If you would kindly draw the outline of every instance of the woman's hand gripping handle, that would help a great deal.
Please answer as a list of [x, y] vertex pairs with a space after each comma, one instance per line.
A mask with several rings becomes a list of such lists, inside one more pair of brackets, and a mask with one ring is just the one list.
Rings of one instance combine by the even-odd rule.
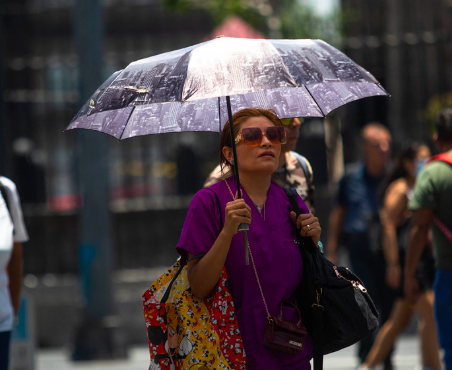
[[[224, 233], [232, 237], [234, 235], [239, 231], [248, 230], [248, 225], [251, 224], [251, 209], [245, 202], [242, 198], [237, 199], [237, 193], [234, 200], [226, 204], [225, 211], [225, 222], [223, 230]], [[239, 228], [243, 224], [247, 228]]]

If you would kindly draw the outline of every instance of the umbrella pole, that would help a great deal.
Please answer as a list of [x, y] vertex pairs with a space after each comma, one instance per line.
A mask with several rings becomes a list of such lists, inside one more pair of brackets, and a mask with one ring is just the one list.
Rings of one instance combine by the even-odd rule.
[[[233, 122], [232, 111], [231, 107], [230, 96], [226, 96], [227, 109], [228, 113], [229, 124], [231, 136], [231, 145], [233, 153], [234, 163], [234, 169], [236, 181], [238, 198], [242, 198], [241, 193], [239, 177], [238, 166], [234, 133], [233, 126]], [[239, 225], [238, 230], [243, 232], [244, 239], [245, 253], [245, 259], [246, 265], [249, 265], [249, 248], [248, 243], [247, 232], [249, 229], [249, 225], [244, 223]]]
[[229, 123], [231, 138], [231, 145], [233, 153], [234, 165], [234, 173], [236, 180], [237, 190], [239, 199], [242, 198], [241, 193], [239, 177], [238, 166], [235, 141], [233, 126], [233, 122], [232, 111], [231, 107], [230, 96], [226, 96], [227, 107]]

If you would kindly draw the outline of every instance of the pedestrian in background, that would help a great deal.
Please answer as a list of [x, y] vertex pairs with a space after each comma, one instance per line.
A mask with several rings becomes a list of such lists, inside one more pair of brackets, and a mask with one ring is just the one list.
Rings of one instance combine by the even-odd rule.
[[[385, 283], [385, 268], [384, 258], [381, 246], [381, 225], [379, 215], [381, 204], [379, 200], [379, 190], [387, 172], [386, 171], [391, 151], [391, 136], [386, 127], [379, 123], [369, 123], [361, 131], [361, 149], [364, 155], [364, 162], [359, 162], [347, 167], [345, 174], [340, 181], [335, 205], [330, 216], [327, 254], [329, 259], [335, 264], [337, 263], [337, 248], [340, 242], [347, 247], [351, 268], [363, 281], [380, 313], [380, 322], [383, 323], [389, 316], [392, 306], [392, 298], [393, 294], [390, 289]], [[364, 362], [374, 341], [374, 335], [370, 335], [359, 342], [358, 355], [360, 362]], [[389, 355], [385, 363], [385, 370], [391, 369], [392, 366]]]
[[[227, 271], [229, 285], [247, 360], [247, 368], [272, 370], [281, 369], [309, 369], [312, 356], [312, 341], [307, 333], [304, 338], [303, 350], [293, 356], [264, 346], [264, 334], [269, 315], [278, 315], [283, 300], [295, 303], [294, 293], [302, 278], [303, 264], [298, 245], [295, 241], [295, 213], [284, 190], [272, 181], [272, 175], [278, 167], [281, 145], [285, 140], [285, 132], [279, 119], [272, 111], [261, 109], [245, 109], [234, 114], [234, 134], [237, 145], [237, 157], [243, 198], [237, 200], [237, 192], [229, 124], [225, 125], [222, 134], [220, 150], [221, 166], [226, 167], [225, 178], [206, 189], [200, 190], [194, 197], [190, 205], [177, 248], [178, 252], [188, 260], [188, 276], [193, 294], [199, 298], [206, 298], [218, 282], [224, 265]], [[298, 202], [303, 212], [296, 221], [303, 236], [312, 237], [314, 243], [318, 243], [321, 231], [319, 220], [309, 212], [302, 199], [298, 196]], [[248, 235], [250, 254], [250, 265], [245, 263], [243, 234], [236, 232], [240, 223], [250, 224]], [[295, 323], [299, 320], [295, 308], [283, 306], [284, 318]], [[224, 226], [220, 221], [224, 215]]]
[[396, 291], [397, 296], [390, 317], [380, 329], [370, 352], [361, 370], [372, 368], [383, 362], [400, 333], [407, 327], [415, 311], [420, 318], [418, 324], [421, 346], [421, 352], [422, 369], [441, 370], [436, 327], [433, 315], [433, 304], [434, 298], [432, 288], [434, 273], [434, 265], [431, 247], [426, 248], [421, 258], [422, 262], [417, 268], [416, 277], [422, 292], [417, 303], [413, 306], [409, 300], [404, 297], [402, 280], [405, 258], [405, 253], [408, 242], [411, 213], [408, 209], [408, 202], [412, 198], [416, 175], [430, 156], [430, 151], [427, 146], [414, 143], [404, 147], [396, 158], [393, 169], [385, 181], [382, 189], [383, 207], [381, 211], [381, 217], [383, 228], [383, 248], [386, 264], [386, 283]]
[[443, 160], [433, 157], [418, 176], [409, 208], [413, 211], [410, 234], [406, 258], [405, 275], [404, 285], [406, 297], [414, 302], [418, 301], [420, 294], [419, 282], [416, 278], [416, 270], [427, 241], [429, 231], [431, 228], [436, 268], [434, 287], [435, 302], [434, 308], [440, 346], [444, 351], [445, 370], [452, 370], [452, 109], [449, 108], [441, 112], [437, 119], [434, 140], [441, 154]]
[[17, 192], [15, 184], [8, 178], [0, 176], [0, 283], [0, 370], [8, 370], [10, 341], [11, 333], [19, 310], [20, 302], [20, 294], [22, 282], [23, 263], [22, 254], [22, 243], [28, 241], [28, 236], [23, 219], [19, 196]]
[[[287, 138], [287, 143], [281, 146], [281, 154], [278, 167], [275, 173], [274, 181], [282, 187], [287, 186], [296, 189], [298, 193], [308, 207], [311, 213], [314, 213], [314, 187], [313, 172], [310, 164], [306, 158], [295, 151], [300, 132], [300, 128], [303, 118], [286, 118], [281, 120], [286, 132]], [[203, 186], [207, 187], [219, 181], [223, 175], [220, 165], [218, 165], [208, 177]]]

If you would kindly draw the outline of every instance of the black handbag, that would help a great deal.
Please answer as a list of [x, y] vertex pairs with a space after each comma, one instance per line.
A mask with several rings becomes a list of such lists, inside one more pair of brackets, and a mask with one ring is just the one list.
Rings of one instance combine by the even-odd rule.
[[[352, 345], [370, 334], [378, 327], [378, 312], [373, 302], [361, 280], [347, 268], [337, 267], [324, 257], [310, 237], [301, 237], [298, 229], [297, 235], [303, 260], [303, 271], [302, 282], [294, 293], [309, 335], [313, 338], [314, 364], [314, 370], [323, 369], [323, 355], [334, 352]], [[297, 216], [301, 213], [297, 200], [297, 194], [295, 189], [285, 187], [284, 189]]]

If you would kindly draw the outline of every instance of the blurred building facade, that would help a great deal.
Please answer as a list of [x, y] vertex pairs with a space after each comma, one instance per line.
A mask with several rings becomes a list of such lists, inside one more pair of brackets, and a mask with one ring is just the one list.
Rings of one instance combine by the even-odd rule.
[[[76, 230], [71, 230], [71, 239], [57, 233], [63, 215], [74, 215], [81, 202], [76, 162], [77, 158], [77, 132], [62, 132], [80, 107], [78, 65], [73, 39], [72, 28], [74, 1], [28, 0], [10, 1], [6, 0], [1, 3], [1, 81], [4, 99], [1, 107], [3, 119], [1, 134], [2, 140], [0, 171], [16, 180], [31, 228], [36, 221], [36, 238], [32, 238], [30, 252], [36, 245], [37, 253], [43, 252], [43, 244], [59, 245], [70, 239], [73, 246], [66, 257], [73, 265], [68, 271], [73, 271], [76, 264]], [[192, 194], [202, 183], [202, 179], [216, 163], [219, 135], [204, 133], [185, 133], [178, 135], [163, 135], [142, 137], [120, 143], [111, 138], [110, 176], [112, 207], [116, 214], [139, 210], [186, 207], [189, 202], [179, 194]], [[147, 1], [133, 0], [119, 1], [105, 0], [103, 4], [105, 31], [103, 79], [135, 60], [200, 42], [213, 30], [208, 15], [202, 11], [183, 13], [167, 12], [159, 0]], [[52, 219], [56, 228], [51, 234], [35, 217]], [[178, 182], [178, 167], [181, 174], [191, 171], [195, 175]], [[36, 270], [46, 271], [46, 263], [29, 266], [30, 271]], [[176, 149], [182, 147], [184, 156]], [[72, 225], [78, 224], [76, 216]], [[56, 272], [53, 267], [48, 272]]]
[[422, 0], [376, 1], [342, 0], [341, 4], [351, 19], [344, 25], [343, 51], [352, 59], [370, 71], [382, 84], [392, 96], [388, 99], [382, 98], [365, 99], [347, 107], [342, 122], [345, 153], [345, 159], [350, 160], [357, 151], [356, 144], [354, 150], [346, 150], [354, 144], [350, 140], [357, 128], [371, 121], [380, 121], [389, 126], [396, 146], [407, 139], [426, 140], [431, 136], [428, 119], [429, 104], [442, 101], [452, 90], [452, 2], [448, 0], [431, 0], [426, 2]]

